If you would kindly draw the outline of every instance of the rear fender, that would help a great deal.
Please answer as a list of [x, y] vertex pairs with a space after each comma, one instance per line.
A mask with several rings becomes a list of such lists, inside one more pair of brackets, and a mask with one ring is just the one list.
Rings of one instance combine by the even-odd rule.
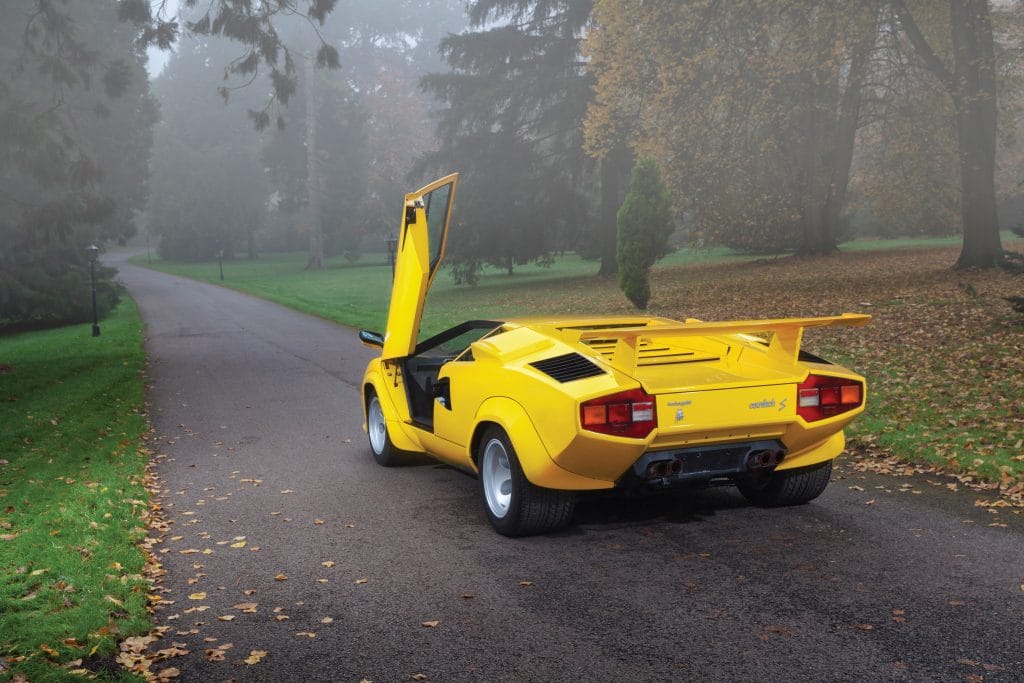
[[568, 471], [558, 466], [551, 458], [525, 410], [518, 402], [506, 397], [491, 397], [481, 404], [474, 421], [474, 433], [469, 445], [471, 458], [475, 467], [479, 442], [485, 429], [491, 424], [496, 424], [505, 431], [512, 443], [526, 478], [533, 484], [540, 487], [562, 490], [595, 490], [612, 488], [615, 483], [582, 476]]

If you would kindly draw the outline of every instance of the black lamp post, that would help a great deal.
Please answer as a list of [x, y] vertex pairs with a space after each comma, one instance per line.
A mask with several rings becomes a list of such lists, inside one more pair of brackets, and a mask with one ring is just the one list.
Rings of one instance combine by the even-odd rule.
[[90, 263], [91, 289], [93, 318], [92, 335], [94, 337], [100, 336], [100, 328], [98, 324], [97, 301], [96, 292], [95, 266], [100, 249], [94, 244], [92, 244], [86, 249]]
[[396, 238], [391, 238], [386, 240], [388, 252], [389, 261], [392, 271], [393, 279], [395, 274], [396, 258], [396, 254], [398, 239]]
[[217, 254], [219, 267], [220, 280], [223, 281], [224, 279], [223, 263], [224, 251], [223, 249], [219, 249]]

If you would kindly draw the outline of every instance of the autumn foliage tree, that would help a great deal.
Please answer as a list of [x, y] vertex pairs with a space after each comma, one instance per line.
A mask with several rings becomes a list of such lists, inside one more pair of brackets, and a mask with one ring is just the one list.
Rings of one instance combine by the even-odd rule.
[[638, 161], [632, 172], [629, 191], [617, 217], [617, 254], [619, 285], [625, 295], [637, 308], [645, 309], [650, 297], [649, 271], [651, 266], [668, 252], [668, 240], [674, 228], [671, 197], [663, 182], [656, 162], [649, 157]]
[[585, 45], [597, 83], [585, 124], [587, 151], [601, 158], [619, 141], [626, 138], [638, 155], [656, 157], [695, 243], [723, 243], [752, 250], [795, 250], [807, 253], [827, 253], [835, 249], [840, 233], [867, 64], [876, 40], [879, 8], [876, 2], [841, 4], [824, 2], [749, 0], [726, 3], [667, 0], [596, 0], [593, 30]]

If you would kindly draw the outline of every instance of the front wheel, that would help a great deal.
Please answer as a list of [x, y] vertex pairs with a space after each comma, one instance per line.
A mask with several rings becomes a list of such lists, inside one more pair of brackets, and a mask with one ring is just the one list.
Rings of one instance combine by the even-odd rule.
[[367, 423], [367, 429], [371, 450], [377, 463], [385, 467], [393, 467], [405, 464], [406, 460], [403, 452], [394, 446], [388, 434], [386, 422], [379, 399], [374, 389], [370, 388], [368, 394], [366, 407]]
[[497, 532], [505, 536], [514, 537], [542, 534], [563, 526], [571, 520], [575, 504], [575, 496], [570, 492], [538, 487], [530, 483], [523, 473], [514, 449], [506, 433], [498, 427], [491, 427], [483, 434], [478, 451], [479, 480], [485, 511], [491, 524]]
[[832, 468], [832, 460], [800, 469], [777, 471], [763, 478], [739, 480], [736, 485], [741, 492], [752, 504], [763, 507], [777, 507], [804, 504], [818, 497], [826, 488], [829, 482]]

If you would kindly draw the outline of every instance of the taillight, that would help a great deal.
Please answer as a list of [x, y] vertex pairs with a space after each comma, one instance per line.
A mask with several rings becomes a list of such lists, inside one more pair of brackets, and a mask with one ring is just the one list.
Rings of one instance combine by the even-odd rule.
[[655, 398], [640, 389], [635, 389], [589, 400], [581, 404], [580, 411], [581, 426], [586, 430], [610, 435], [644, 439], [657, 425]]
[[812, 422], [844, 413], [859, 407], [863, 402], [863, 384], [855, 380], [811, 374], [798, 387], [797, 413], [807, 422]]

